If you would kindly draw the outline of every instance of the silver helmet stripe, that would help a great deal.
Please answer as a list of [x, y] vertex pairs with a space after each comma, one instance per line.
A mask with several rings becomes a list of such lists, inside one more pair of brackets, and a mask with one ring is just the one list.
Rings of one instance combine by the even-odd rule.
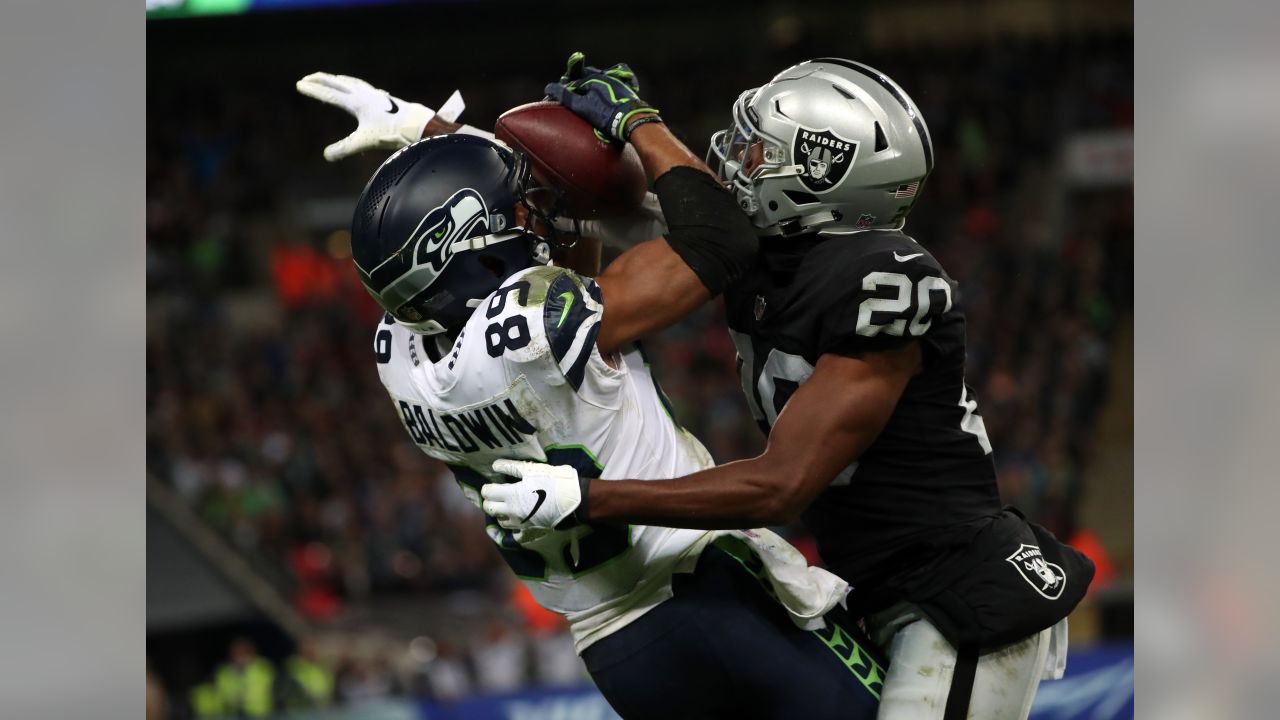
[[884, 74], [870, 67], [863, 64], [838, 58], [821, 58], [810, 62], [817, 63], [831, 63], [860, 73], [874, 80], [890, 93], [901, 105], [913, 122], [921, 138], [925, 157], [926, 172], [931, 172], [933, 167], [933, 151], [931, 137], [923, 118], [901, 88]]

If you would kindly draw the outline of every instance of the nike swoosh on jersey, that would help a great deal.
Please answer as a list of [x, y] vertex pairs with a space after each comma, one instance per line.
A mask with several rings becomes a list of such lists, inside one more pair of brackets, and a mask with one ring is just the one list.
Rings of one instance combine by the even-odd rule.
[[556, 327], [558, 328], [562, 326], [567, 316], [575, 297], [572, 292], [567, 291], [559, 294], [559, 297], [565, 300], [565, 304], [563, 308], [558, 322]]
[[387, 99], [389, 100], [390, 104], [390, 108], [388, 112], [391, 114], [397, 113], [399, 109], [398, 105], [392, 97], [388, 95]]
[[916, 253], [904, 256], [900, 255], [895, 251], [893, 253], [894, 258], [899, 262], [905, 262], [914, 258], [922, 256], [925, 253]]
[[537, 511], [546, 499], [546, 491], [540, 489], [533, 491], [537, 494], [538, 498], [533, 508], [525, 517], [520, 520], [521, 523], [527, 522]]

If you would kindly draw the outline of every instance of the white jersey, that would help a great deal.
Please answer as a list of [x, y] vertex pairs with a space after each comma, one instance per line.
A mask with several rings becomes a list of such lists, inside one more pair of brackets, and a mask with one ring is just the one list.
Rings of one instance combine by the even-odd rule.
[[[477, 507], [482, 483], [512, 480], [490, 470], [494, 459], [513, 458], [571, 465], [583, 476], [607, 479], [663, 479], [683, 476], [714, 465], [703, 445], [676, 424], [638, 348], [621, 351], [614, 368], [598, 353], [596, 338], [604, 308], [596, 283], [563, 268], [536, 267], [515, 274], [477, 308], [452, 346], [443, 353], [423, 346], [434, 341], [387, 320], [379, 327], [374, 341], [379, 373], [411, 438], [425, 453], [450, 465], [463, 492]], [[721, 532], [603, 524], [558, 531], [505, 531], [486, 515], [487, 532], [513, 570], [543, 607], [564, 615], [570, 623], [578, 651], [622, 627], [671, 596], [671, 573], [687, 568], [707, 541]]]

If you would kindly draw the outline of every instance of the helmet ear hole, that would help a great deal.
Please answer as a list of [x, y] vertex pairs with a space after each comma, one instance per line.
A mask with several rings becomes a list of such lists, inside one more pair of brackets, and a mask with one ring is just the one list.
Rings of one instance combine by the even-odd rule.
[[888, 148], [888, 144], [882, 127], [878, 121], [874, 125], [875, 136], [874, 145], [874, 152], [880, 152]]
[[795, 190], [783, 190], [783, 194], [795, 204], [800, 205], [813, 204], [819, 202], [819, 199], [814, 195], [807, 192]]

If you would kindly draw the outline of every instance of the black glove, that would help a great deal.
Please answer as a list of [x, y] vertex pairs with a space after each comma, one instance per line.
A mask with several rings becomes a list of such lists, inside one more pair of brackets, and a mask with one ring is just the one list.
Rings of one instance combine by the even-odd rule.
[[545, 89], [548, 96], [556, 100], [592, 125], [602, 137], [624, 142], [629, 138], [628, 124], [636, 115], [651, 114], [656, 118], [657, 110], [639, 97], [635, 75], [626, 64], [619, 63], [603, 71], [585, 65], [583, 53], [575, 53], [569, 58], [565, 75], [556, 83], [548, 84]]

